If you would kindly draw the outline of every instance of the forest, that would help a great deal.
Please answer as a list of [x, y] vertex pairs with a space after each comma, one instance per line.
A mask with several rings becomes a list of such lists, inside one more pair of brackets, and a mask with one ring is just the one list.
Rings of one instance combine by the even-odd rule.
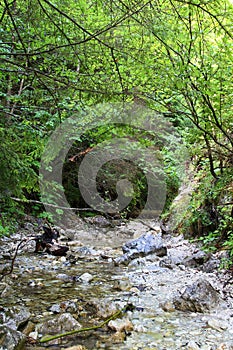
[[[137, 218], [144, 209], [165, 222], [169, 220], [173, 201], [182, 185], [194, 184], [189, 203], [177, 219], [174, 231], [201, 240], [208, 251], [226, 249], [233, 255], [233, 132], [233, 86], [232, 82], [233, 38], [233, 4], [227, 0], [130, 0], [86, 0], [70, 1], [26, 0], [3, 0], [0, 9], [1, 80], [0, 129], [1, 148], [0, 157], [0, 235], [5, 236], [15, 232], [26, 214], [55, 224], [67, 215], [67, 207], [76, 208], [75, 214], [82, 217], [94, 216], [98, 213], [112, 217], [117, 216], [124, 219]], [[148, 204], [148, 192], [160, 197]], [[144, 123], [149, 119], [150, 125]]]
[[0, 298], [0, 350], [60, 349], [75, 350], [164, 350], [233, 350], [233, 326], [233, 121], [233, 0], [1, 0], [0, 5]]

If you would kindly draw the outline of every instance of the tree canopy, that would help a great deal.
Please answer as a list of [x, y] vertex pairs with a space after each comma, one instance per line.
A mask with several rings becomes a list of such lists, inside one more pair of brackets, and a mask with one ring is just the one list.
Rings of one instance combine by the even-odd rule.
[[[231, 206], [226, 206], [225, 213], [218, 207], [221, 196], [227, 195], [227, 202], [233, 202], [228, 188], [232, 189], [233, 141], [232, 97], [233, 93], [232, 77], [233, 43], [233, 6], [229, 0], [206, 1], [202, 0], [130, 0], [105, 1], [101, 0], [76, 1], [20, 0], [3, 0], [0, 10], [0, 55], [1, 59], [0, 74], [2, 84], [0, 109], [1, 175], [0, 186], [2, 204], [6, 207], [6, 198], [14, 196], [34, 198], [39, 197], [38, 174], [40, 158], [49, 135], [56, 127], [73, 114], [84, 110], [88, 107], [105, 102], [135, 102], [165, 115], [177, 128], [190, 151], [190, 156], [199, 173], [204, 173], [204, 181], [201, 180], [200, 192], [193, 200], [194, 212], [191, 221], [200, 220], [200, 212], [196, 210], [203, 205], [202, 197], [203, 190], [218, 214], [218, 222], [213, 229], [223, 225], [220, 221], [227, 216], [227, 225], [232, 225]], [[85, 136], [78, 145], [79, 149], [84, 150], [100, 141], [101, 131]]]

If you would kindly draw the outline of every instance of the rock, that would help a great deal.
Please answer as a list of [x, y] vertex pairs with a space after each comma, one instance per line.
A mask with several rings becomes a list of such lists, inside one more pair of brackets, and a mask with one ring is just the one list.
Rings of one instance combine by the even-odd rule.
[[57, 314], [63, 312], [69, 312], [73, 313], [77, 312], [78, 307], [76, 302], [72, 301], [64, 301], [59, 304], [55, 304], [48, 308], [48, 311], [53, 312], [55, 314]]
[[60, 279], [66, 282], [70, 282], [72, 279], [69, 275], [62, 273], [58, 274], [56, 276], [57, 279]]
[[220, 298], [219, 294], [207, 280], [203, 279], [199, 279], [191, 285], [187, 286], [183, 292], [178, 292], [181, 294], [175, 297], [173, 301], [174, 305], [177, 310], [185, 311], [200, 312], [205, 312], [210, 310], [216, 306], [216, 304], [220, 302]]
[[35, 330], [35, 324], [33, 322], [29, 321], [25, 327], [22, 332], [23, 334], [28, 335]]
[[217, 271], [221, 263], [221, 260], [213, 257], [208, 260], [208, 261], [203, 264], [202, 269], [204, 272], [211, 273]]
[[119, 280], [115, 280], [114, 283], [113, 287], [115, 290], [124, 291], [129, 291], [131, 289], [132, 285], [129, 280], [127, 280], [121, 279], [123, 280], [117, 279]]
[[29, 337], [34, 339], [37, 340], [38, 338], [38, 332], [36, 331], [32, 331], [34, 332], [29, 333]]
[[122, 248], [124, 254], [121, 256], [117, 258], [113, 259], [113, 260], [116, 265], [123, 264], [128, 265], [130, 261], [134, 259], [139, 257], [143, 257], [154, 253], [161, 257], [167, 254], [167, 248], [163, 245], [163, 241], [161, 235], [157, 234], [156, 235], [150, 232], [147, 233], [142, 235], [138, 238], [134, 240], [128, 242], [123, 245]]
[[88, 283], [92, 281], [94, 278], [94, 276], [87, 272], [88, 273], [85, 273], [80, 276], [79, 276], [77, 280], [79, 281], [79, 280], [84, 283]]
[[208, 259], [209, 257], [210, 256], [203, 251], [198, 251], [191, 256], [186, 258], [182, 261], [182, 264], [187, 267], [200, 267], [198, 266], [203, 265]]
[[82, 327], [78, 321], [69, 313], [64, 313], [62, 314], [53, 318], [49, 320], [44, 323], [37, 326], [36, 331], [39, 331], [39, 333], [46, 334], [56, 334], [64, 332], [71, 331], [75, 329], [79, 329]]
[[215, 319], [211, 319], [207, 321], [207, 326], [220, 332], [222, 332], [222, 331], [227, 329], [229, 327], [226, 324], [226, 323], [220, 321]]
[[166, 312], [174, 312], [175, 310], [174, 304], [172, 302], [168, 301], [165, 302], [160, 304], [160, 307]]
[[72, 241], [73, 240], [74, 240], [76, 234], [76, 230], [72, 229], [66, 229], [63, 234], [63, 236], [67, 238], [67, 239]]
[[126, 331], [124, 332], [129, 332], [133, 330], [133, 326], [132, 322], [128, 319], [115, 319], [117, 320], [112, 320], [108, 322], [108, 327], [112, 330], [116, 331], [117, 332], [121, 332]]
[[17, 330], [21, 327], [26, 324], [29, 319], [31, 315], [29, 311], [24, 307], [15, 306], [8, 310], [7, 314], [6, 325], [15, 330]]
[[59, 304], [54, 304], [56, 305], [52, 305], [48, 310], [54, 313], [55, 314], [57, 314], [61, 312], [62, 311]]
[[100, 215], [97, 215], [94, 217], [87, 218], [84, 220], [91, 224], [103, 228], [111, 227], [111, 223], [110, 220], [106, 219], [105, 217]]
[[220, 344], [216, 350], [233, 350], [233, 346], [231, 346], [223, 343], [221, 344]]
[[190, 341], [187, 345], [187, 350], [199, 350], [200, 349], [199, 345], [195, 342], [194, 341]]
[[22, 334], [22, 333], [11, 328], [5, 325], [0, 325], [0, 349], [3, 350], [17, 350], [22, 349], [26, 340], [26, 336]]
[[108, 318], [115, 314], [119, 309], [118, 305], [103, 299], [104, 300], [95, 299], [91, 301], [90, 307], [94, 309], [92, 312], [96, 313], [99, 318], [104, 319]]
[[114, 344], [122, 343], [124, 342], [126, 338], [126, 334], [123, 332], [117, 332], [115, 333], [111, 336], [110, 337], [108, 344], [109, 342], [109, 345]]
[[31, 223], [30, 222], [26, 222], [24, 225], [24, 228], [32, 234], [33, 234], [35, 230], [35, 226]]
[[174, 262], [173, 262], [171, 258], [167, 257], [164, 257], [164, 258], [160, 260], [159, 265], [161, 267], [167, 268], [170, 269], [174, 269], [176, 266]]

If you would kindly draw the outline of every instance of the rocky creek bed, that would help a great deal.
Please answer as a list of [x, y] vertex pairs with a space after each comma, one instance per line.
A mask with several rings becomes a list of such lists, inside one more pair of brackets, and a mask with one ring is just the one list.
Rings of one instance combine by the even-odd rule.
[[[133, 220], [129, 222], [117, 222], [111, 223], [100, 217], [86, 221], [78, 221], [69, 229], [58, 228], [61, 244], [69, 246], [69, 250], [66, 256], [58, 257], [46, 253], [35, 254], [35, 242], [30, 240], [19, 248], [12, 273], [4, 277], [0, 283], [0, 350], [30, 349], [41, 350], [47, 348], [77, 350], [93, 349], [124, 350], [154, 349], [223, 350], [233, 349], [233, 289], [230, 281], [224, 286], [230, 275], [224, 271], [218, 269], [224, 253], [212, 255], [206, 254], [180, 236], [174, 236], [162, 233], [157, 222]], [[27, 222], [24, 229], [9, 238], [5, 237], [0, 240], [0, 270], [3, 274], [10, 269], [12, 257], [20, 240], [35, 235], [36, 227], [33, 222]], [[119, 310], [124, 310], [120, 316], [108, 322], [98, 329], [79, 333], [40, 344], [41, 337], [48, 334], [55, 334], [99, 325]]]

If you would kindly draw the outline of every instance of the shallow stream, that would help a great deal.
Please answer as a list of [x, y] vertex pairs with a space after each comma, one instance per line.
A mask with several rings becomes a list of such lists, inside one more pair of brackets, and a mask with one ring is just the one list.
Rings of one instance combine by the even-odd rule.
[[[117, 341], [106, 328], [60, 340], [57, 344], [32, 345], [28, 344], [24, 349], [65, 349], [75, 345], [83, 344], [87, 349], [129, 350], [152, 349], [157, 350], [200, 349], [204, 350], [233, 349], [233, 305], [231, 297], [208, 314], [185, 312], [174, 310], [164, 311], [160, 304], [172, 299], [174, 294], [188, 284], [201, 276], [206, 278], [221, 291], [221, 276], [215, 273], [206, 273], [199, 270], [178, 265], [172, 268], [159, 266], [160, 258], [153, 254], [147, 257], [135, 259], [129, 266], [115, 266], [111, 258], [122, 253], [120, 247], [122, 243], [149, 230], [147, 226], [135, 221], [119, 228], [103, 229], [90, 228], [79, 230], [74, 240], [69, 241], [71, 253], [76, 256], [75, 260], [57, 257], [45, 254], [40, 255], [33, 253], [31, 247], [21, 252], [16, 259], [13, 273], [9, 279], [1, 301], [1, 306], [11, 308], [15, 306], [27, 307], [31, 314], [30, 320], [35, 324], [42, 323], [55, 316], [50, 309], [54, 304], [59, 305], [63, 302], [74, 301], [79, 308], [73, 314], [82, 326], [101, 323], [104, 318], [106, 309], [113, 307], [122, 308], [127, 304], [131, 304], [135, 307], [125, 315], [133, 324], [133, 332], [127, 332], [125, 341]], [[178, 258], [192, 251], [191, 245], [181, 237], [167, 237], [168, 254], [177, 254]], [[91, 277], [90, 281], [78, 280], [85, 273], [89, 273]], [[86, 254], [76, 255], [81, 246]], [[85, 232], [85, 240], [80, 240]], [[4, 262], [2, 257], [0, 264]]]

